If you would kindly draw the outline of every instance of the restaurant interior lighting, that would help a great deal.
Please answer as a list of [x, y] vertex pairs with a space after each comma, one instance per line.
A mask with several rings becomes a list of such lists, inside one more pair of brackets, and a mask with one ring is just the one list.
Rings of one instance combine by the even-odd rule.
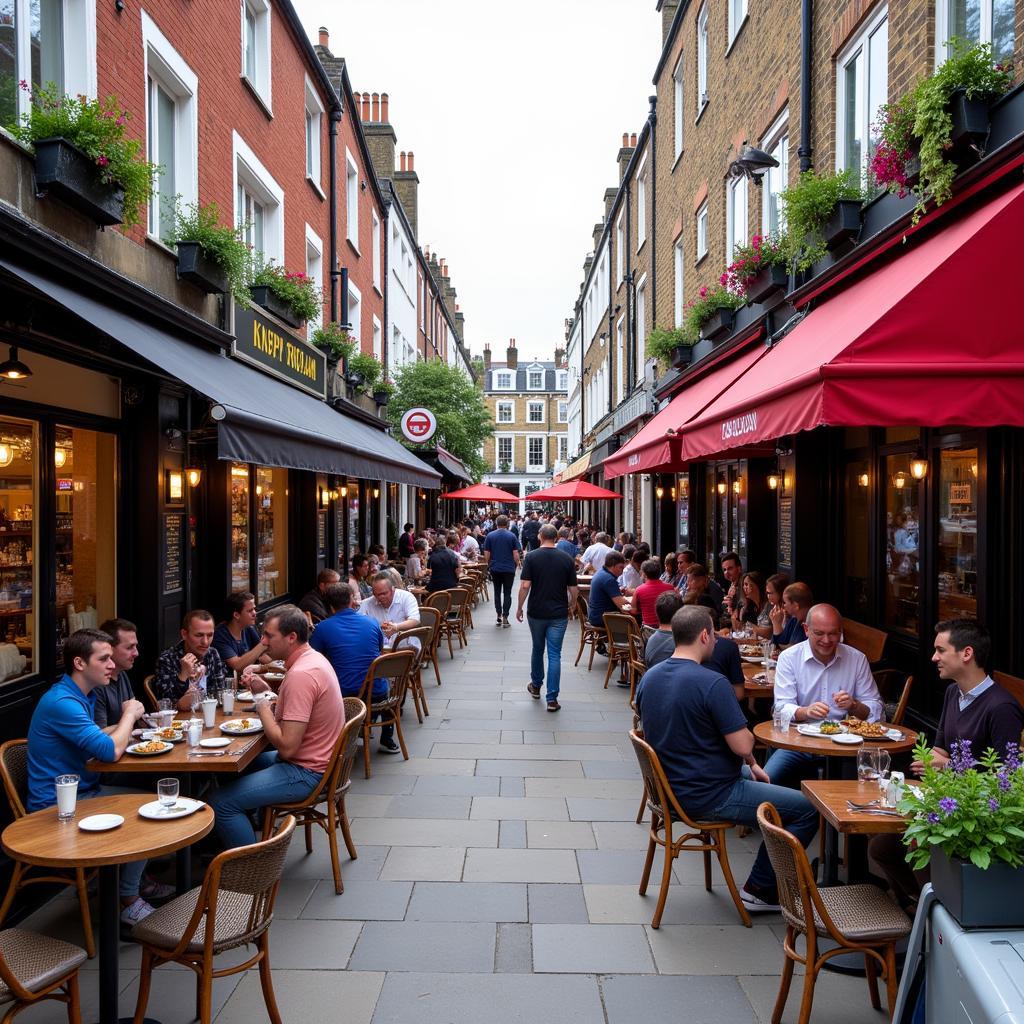
[[199, 467], [191, 466], [184, 470], [190, 487], [193, 488], [197, 487], [200, 483], [202, 478], [202, 471]]
[[14, 447], [6, 443], [0, 443], [0, 469], [9, 466], [13, 461], [15, 453]]
[[330, 491], [325, 488], [321, 490], [321, 505], [326, 508], [329, 504], [330, 499], [331, 495]]
[[373, 495], [374, 499], [379, 498], [380, 492], [380, 491], [379, 487], [375, 487], [374, 489], [373, 487]]
[[727, 490], [727, 485], [725, 479], [720, 479], [717, 483], [717, 491], [719, 495], [725, 495]]
[[859, 486], [863, 488], [867, 488], [869, 484], [869, 473], [860, 473], [857, 478]]
[[177, 470], [169, 470], [167, 473], [167, 502], [179, 502], [183, 501], [184, 493], [184, 476], [182, 472]]
[[657, 486], [655, 490], [656, 496], [659, 501], [664, 497], [664, 488], [661, 486]]
[[906, 484], [906, 475], [904, 471], [900, 470], [896, 472], [894, 479], [894, 485], [897, 490], [903, 490]]
[[60, 447], [56, 447], [54, 454], [54, 463], [56, 469], [61, 469], [66, 465], [68, 454], [67, 449]]
[[928, 470], [928, 461], [920, 452], [915, 458], [911, 460], [910, 467], [911, 474], [915, 480], [919, 481], [925, 478]]
[[977, 462], [971, 463], [971, 473], [974, 478], [977, 478], [978, 474], [978, 466]]
[[780, 480], [777, 473], [773, 473], [768, 476], [767, 482], [769, 489], [774, 491], [778, 489]]
[[23, 362], [18, 359], [18, 350], [16, 346], [10, 346], [8, 358], [0, 363], [0, 377], [10, 380], [19, 380], [32, 376], [33, 371]]
[[671, 497], [673, 501], [677, 501], [677, 488], [672, 486], [671, 491]]
[[733, 492], [738, 495], [742, 492], [742, 482], [739, 478], [733, 482]]

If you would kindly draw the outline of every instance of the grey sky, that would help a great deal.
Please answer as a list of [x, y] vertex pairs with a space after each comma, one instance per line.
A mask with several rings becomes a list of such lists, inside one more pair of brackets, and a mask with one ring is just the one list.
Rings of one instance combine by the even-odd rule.
[[331, 51], [346, 58], [354, 90], [390, 93], [390, 118], [398, 136], [398, 150], [414, 150], [419, 181], [419, 242], [447, 259], [466, 320], [467, 343], [475, 354], [490, 340], [497, 359], [511, 337], [516, 337], [521, 357], [549, 358], [564, 336], [564, 319], [571, 314], [593, 228], [603, 213], [603, 190], [618, 183], [615, 159], [623, 131], [639, 132], [647, 115], [652, 73], [659, 53], [660, 21], [653, 0], [408, 0], [294, 0], [312, 41], [321, 23], [329, 29]]

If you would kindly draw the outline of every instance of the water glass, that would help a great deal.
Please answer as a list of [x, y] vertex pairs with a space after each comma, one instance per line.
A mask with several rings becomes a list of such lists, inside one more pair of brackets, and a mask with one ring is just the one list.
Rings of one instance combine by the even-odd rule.
[[224, 689], [221, 695], [221, 699], [223, 710], [225, 714], [233, 714], [235, 694], [232, 689]]
[[878, 774], [874, 760], [874, 751], [868, 748], [861, 748], [857, 753], [857, 771], [859, 782], [873, 781], [877, 780]]
[[57, 816], [59, 820], [65, 821], [73, 818], [75, 814], [77, 797], [77, 790], [80, 779], [78, 775], [70, 774], [56, 777], [54, 783], [58, 812]]
[[783, 704], [776, 704], [773, 708], [773, 713], [772, 720], [774, 729], [780, 731], [782, 728], [783, 708]]
[[202, 719], [196, 718], [191, 718], [188, 724], [187, 731], [187, 737], [188, 745], [193, 748], [199, 747], [203, 731], [203, 723]]
[[174, 709], [174, 704], [169, 698], [164, 698], [157, 701], [157, 708], [158, 712], [173, 711]]
[[162, 807], [168, 811], [174, 806], [177, 801], [179, 793], [179, 780], [176, 778], [164, 778], [157, 781], [157, 792], [159, 801]]
[[201, 705], [204, 722], [206, 728], [213, 728], [216, 720], [217, 703], [216, 699], [210, 698], [202, 700]]

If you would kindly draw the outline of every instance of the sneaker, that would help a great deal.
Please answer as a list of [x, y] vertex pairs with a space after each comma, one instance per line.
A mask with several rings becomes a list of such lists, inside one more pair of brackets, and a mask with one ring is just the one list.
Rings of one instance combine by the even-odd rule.
[[761, 896], [751, 892], [745, 884], [740, 891], [741, 900], [748, 913], [761, 913], [780, 912], [781, 908], [777, 901], [777, 894], [762, 890]]
[[596, 653], [603, 656], [607, 656], [608, 652], [607, 647], [603, 642], [599, 642], [596, 646]]
[[166, 900], [172, 897], [176, 894], [176, 890], [174, 886], [157, 881], [145, 875], [140, 886], [139, 894], [145, 901], [153, 901]]
[[540, 685], [535, 685], [531, 683], [527, 684], [527, 689], [531, 696], [535, 699], [540, 699]]
[[502, 617], [499, 615], [496, 620], [496, 626], [498, 627], [502, 627], [503, 623]]
[[379, 742], [379, 749], [381, 752], [391, 754], [400, 753], [400, 747], [394, 739], [390, 739], [386, 740], [382, 739]]
[[617, 681], [617, 685], [621, 687], [629, 688], [631, 684], [629, 679], [620, 677]]
[[554, 699], [547, 701], [547, 712], [555, 712], [559, 711], [561, 706], [558, 701]]
[[122, 927], [130, 930], [147, 917], [154, 912], [154, 908], [140, 896], [130, 905], [121, 909], [120, 920]]
[[502, 617], [502, 628], [510, 628], [510, 623], [507, 617]]

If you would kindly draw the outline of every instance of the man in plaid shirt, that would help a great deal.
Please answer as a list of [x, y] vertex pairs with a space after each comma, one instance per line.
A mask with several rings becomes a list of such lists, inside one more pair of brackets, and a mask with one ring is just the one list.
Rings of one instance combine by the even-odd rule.
[[214, 697], [226, 685], [226, 672], [222, 659], [212, 644], [215, 628], [214, 618], [208, 611], [197, 609], [187, 613], [184, 619], [179, 642], [162, 653], [157, 662], [154, 689], [158, 699], [171, 699], [179, 710], [186, 711], [191, 709], [198, 691], [202, 689]]

